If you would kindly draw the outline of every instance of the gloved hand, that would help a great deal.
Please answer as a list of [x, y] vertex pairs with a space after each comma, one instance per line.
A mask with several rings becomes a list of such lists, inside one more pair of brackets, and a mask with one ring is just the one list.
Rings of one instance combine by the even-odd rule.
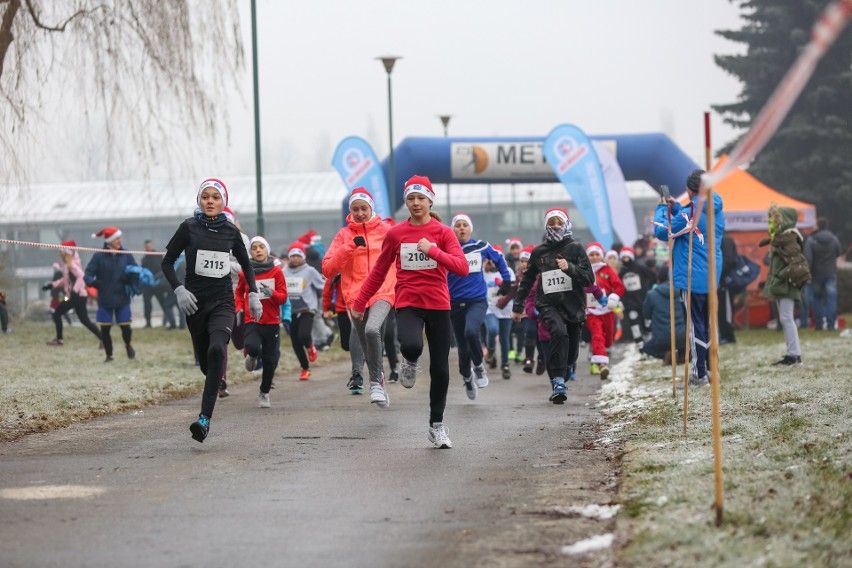
[[198, 311], [197, 302], [197, 298], [182, 285], [175, 289], [175, 293], [179, 309], [186, 315], [192, 315]]
[[364, 237], [359, 235], [355, 237], [354, 237], [353, 241], [356, 246], [357, 247], [366, 246], [366, 241]]
[[269, 298], [271, 297], [273, 293], [273, 289], [269, 287], [264, 285], [260, 285], [258, 289], [260, 295], [264, 298]]
[[620, 297], [618, 294], [612, 293], [608, 295], [608, 303], [613, 305], [613, 310], [618, 305], [620, 301]]
[[43, 291], [47, 291], [52, 289], [52, 283], [47, 283], [41, 288]]
[[248, 297], [249, 312], [251, 316], [255, 322], [259, 322], [262, 315], [263, 310], [260, 298], [258, 292], [249, 292]]
[[236, 319], [236, 326], [239, 327], [243, 326], [244, 322], [244, 310], [238, 310], [235, 315]]
[[601, 307], [606, 307], [608, 303], [608, 299], [606, 295], [603, 295], [598, 299], [597, 300]]

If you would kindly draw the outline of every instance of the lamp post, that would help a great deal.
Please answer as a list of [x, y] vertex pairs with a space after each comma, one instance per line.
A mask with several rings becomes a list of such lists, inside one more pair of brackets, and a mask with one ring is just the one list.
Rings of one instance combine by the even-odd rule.
[[[444, 137], [447, 138], [448, 136], [448, 125], [452, 116], [453, 115], [439, 115], [438, 117], [441, 121], [444, 131]], [[447, 185], [448, 212], [448, 220], [452, 220], [451, 194], [450, 189], [450, 182], [448, 182]], [[451, 167], [450, 178], [452, 174], [452, 164]]]
[[394, 158], [393, 127], [392, 118], [392, 97], [391, 74], [396, 61], [402, 57], [398, 56], [383, 56], [375, 58], [381, 60], [387, 73], [388, 101], [389, 133], [390, 152], [389, 153], [389, 177], [388, 181], [391, 210], [391, 217], [397, 211], [396, 198]]
[[262, 204], [261, 150], [260, 136], [259, 107], [259, 90], [258, 67], [256, 11], [255, 0], [251, 0], [251, 9], [252, 44], [253, 66], [254, 111], [255, 142], [256, 182], [257, 218], [257, 230], [259, 235], [265, 235], [264, 220]]

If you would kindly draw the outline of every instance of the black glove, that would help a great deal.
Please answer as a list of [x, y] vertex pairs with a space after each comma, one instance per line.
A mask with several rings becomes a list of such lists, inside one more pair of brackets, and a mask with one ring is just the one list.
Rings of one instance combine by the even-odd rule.
[[366, 241], [364, 237], [359, 235], [359, 236], [354, 237], [353, 242], [354, 242], [356, 246], [366, 246]]
[[48, 283], [41, 287], [42, 291], [47, 291], [52, 289], [52, 283]]
[[501, 284], [498, 289], [498, 296], [504, 296], [510, 292], [512, 288], [512, 281], [508, 280], [504, 280]]

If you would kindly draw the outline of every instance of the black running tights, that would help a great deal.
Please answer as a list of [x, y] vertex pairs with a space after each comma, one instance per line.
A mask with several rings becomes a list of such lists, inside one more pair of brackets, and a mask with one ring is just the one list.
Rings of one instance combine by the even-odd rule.
[[449, 383], [449, 354], [452, 330], [449, 310], [432, 310], [409, 307], [396, 310], [397, 324], [397, 332], [400, 343], [400, 352], [405, 359], [413, 363], [419, 359], [423, 351], [423, 327], [429, 346], [430, 368], [430, 424], [443, 421]]

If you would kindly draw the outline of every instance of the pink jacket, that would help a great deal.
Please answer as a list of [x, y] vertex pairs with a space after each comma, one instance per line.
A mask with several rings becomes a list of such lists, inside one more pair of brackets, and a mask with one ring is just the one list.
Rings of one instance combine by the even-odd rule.
[[[81, 264], [81, 260], [78, 253], [74, 250], [70, 266], [67, 262], [58, 263], [61, 267], [63, 276], [51, 283], [54, 289], [60, 288], [64, 291], [65, 295], [70, 297], [72, 293], [82, 297], [87, 297], [88, 294], [84, 280], [84, 272]], [[74, 278], [72, 287], [72, 275]]]
[[[348, 225], [338, 231], [331, 243], [322, 261], [322, 273], [329, 280], [339, 273], [342, 274], [340, 288], [347, 306], [352, 307], [363, 285], [381, 253], [383, 242], [390, 227], [377, 214], [365, 223], [353, 223], [350, 213], [347, 218]], [[389, 271], [380, 288], [367, 302], [367, 308], [379, 300], [384, 300], [394, 306], [396, 278], [396, 271]], [[366, 246], [355, 246], [354, 239], [357, 235], [365, 238]]]

